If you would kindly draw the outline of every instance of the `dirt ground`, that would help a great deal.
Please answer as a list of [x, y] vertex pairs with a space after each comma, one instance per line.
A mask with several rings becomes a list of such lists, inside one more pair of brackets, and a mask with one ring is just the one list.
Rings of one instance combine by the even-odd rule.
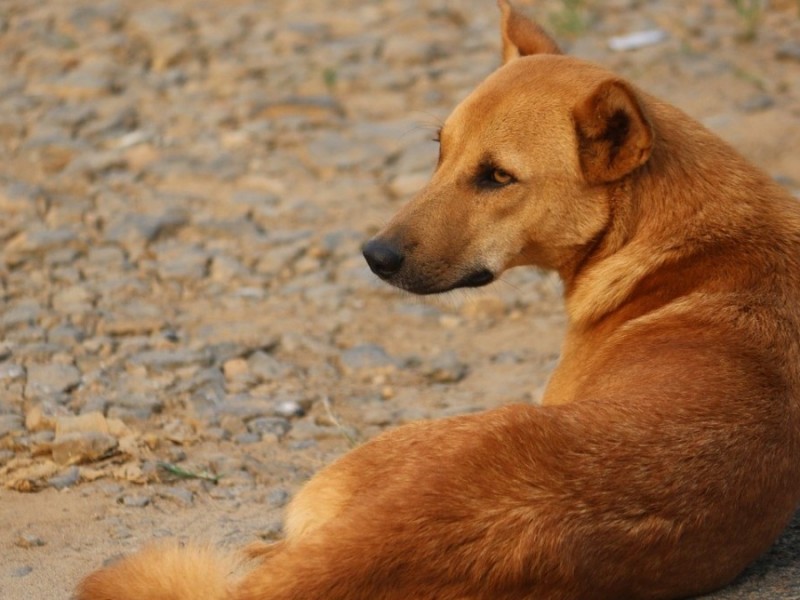
[[[231, 546], [280, 536], [281, 509], [307, 477], [357, 442], [402, 422], [490, 408], [513, 401], [536, 402], [558, 357], [564, 322], [558, 279], [534, 270], [514, 270], [488, 289], [422, 300], [388, 288], [373, 278], [360, 257], [359, 246], [424, 182], [436, 159], [436, 124], [499, 62], [498, 15], [492, 0], [370, 2], [355, 0], [3, 0], [0, 11], [0, 333], [0, 599], [64, 599], [84, 573], [157, 537], [206, 539]], [[792, 0], [748, 3], [713, 0], [679, 4], [663, 0], [520, 1], [573, 53], [604, 64], [680, 107], [725, 138], [794, 193], [800, 195], [800, 4]], [[768, 555], [718, 598], [800, 598], [800, 515]], [[657, 43], [625, 50], [610, 49], [617, 36], [658, 29]]]

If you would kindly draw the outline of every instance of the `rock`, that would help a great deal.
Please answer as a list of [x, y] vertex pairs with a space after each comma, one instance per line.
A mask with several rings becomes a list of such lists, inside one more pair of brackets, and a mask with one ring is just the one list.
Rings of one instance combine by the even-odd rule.
[[454, 351], [448, 351], [439, 355], [427, 363], [423, 370], [424, 375], [433, 383], [456, 383], [464, 379], [469, 371], [468, 366], [460, 361]]
[[182, 244], [170, 244], [162, 247], [157, 250], [158, 269], [160, 277], [167, 279], [190, 280], [202, 280], [208, 275], [211, 258], [207, 251], [198, 246], [186, 246]]
[[86, 333], [81, 329], [74, 326], [65, 324], [57, 326], [47, 332], [47, 339], [49, 343], [70, 347], [75, 346], [84, 341]]
[[302, 403], [296, 400], [287, 398], [286, 399], [278, 400], [274, 406], [274, 411], [276, 415], [287, 419], [294, 417], [301, 417], [305, 415], [307, 407], [304, 407]]
[[79, 468], [77, 466], [73, 466], [62, 473], [47, 480], [49, 486], [59, 490], [74, 486], [79, 482], [81, 475]]
[[265, 434], [272, 434], [280, 438], [284, 436], [291, 429], [291, 425], [287, 419], [279, 417], [257, 417], [247, 422], [247, 428], [250, 433]]
[[249, 370], [248, 360], [241, 358], [234, 358], [227, 361], [223, 364], [223, 372], [226, 378], [231, 379], [247, 374]]
[[282, 488], [273, 488], [267, 495], [266, 499], [270, 508], [281, 508], [286, 505], [290, 498], [290, 495], [288, 491]]
[[351, 372], [366, 370], [394, 370], [397, 365], [397, 361], [389, 355], [383, 347], [373, 344], [363, 344], [347, 349], [341, 353], [339, 361], [342, 369], [346, 372]]
[[784, 60], [791, 60], [800, 61], [800, 42], [793, 40], [789, 40], [784, 43], [777, 49], [775, 54], [776, 58]]
[[668, 35], [665, 31], [658, 29], [647, 30], [639, 31], [624, 35], [611, 37], [608, 41], [608, 47], [614, 51], [619, 52], [635, 50], [661, 43], [668, 39]]
[[117, 503], [122, 505], [126, 507], [141, 508], [145, 507], [149, 505], [151, 501], [150, 497], [141, 495], [124, 495], [117, 499]]
[[260, 442], [262, 438], [261, 434], [254, 432], [249, 432], [245, 433], [241, 433], [234, 436], [233, 440], [235, 443], [244, 445], [247, 444], [252, 444]]
[[773, 97], [767, 94], [761, 93], [749, 97], [742, 102], [738, 103], [738, 107], [745, 112], [756, 112], [766, 110], [773, 107], [775, 103], [775, 101]]
[[20, 567], [13, 570], [11, 574], [12, 577], [24, 577], [33, 572], [33, 567], [28, 565]]
[[74, 285], [62, 289], [55, 293], [52, 298], [53, 308], [60, 312], [68, 314], [76, 314], [89, 312], [94, 309], [94, 305], [95, 295], [83, 285]]
[[187, 507], [192, 505], [194, 500], [194, 494], [192, 491], [179, 487], [165, 487], [159, 489], [156, 493], [158, 497], [172, 501], [182, 507]]
[[121, 243], [125, 245], [149, 243], [161, 236], [176, 232], [188, 223], [188, 216], [184, 211], [178, 208], [172, 208], [158, 214], [116, 214], [104, 230], [106, 241], [113, 243]]
[[23, 548], [31, 548], [44, 546], [46, 542], [39, 536], [35, 534], [29, 533], [23, 533], [18, 536], [14, 541], [14, 545]]
[[78, 386], [81, 381], [81, 373], [74, 365], [66, 364], [30, 364], [27, 369], [27, 379], [25, 391], [26, 398], [45, 398], [63, 392], [67, 392]]
[[109, 434], [97, 432], [73, 432], [56, 436], [51, 447], [53, 459], [60, 464], [77, 464], [95, 461], [113, 453], [118, 447], [117, 438]]
[[291, 366], [278, 360], [273, 356], [263, 351], [255, 351], [247, 360], [247, 365], [249, 372], [263, 380], [268, 381], [272, 381], [282, 379], [290, 375], [293, 370]]
[[31, 161], [41, 166], [42, 170], [50, 174], [59, 172], [65, 169], [75, 157], [88, 150], [87, 145], [61, 133], [49, 133], [30, 138], [23, 144], [22, 150]]
[[24, 423], [21, 416], [14, 414], [0, 414], [0, 439], [11, 433], [24, 430]]
[[118, 336], [126, 336], [148, 334], [163, 329], [167, 323], [166, 316], [163, 308], [155, 304], [138, 299], [134, 299], [114, 307], [113, 311], [103, 317], [98, 326], [99, 332], [109, 335]]
[[323, 169], [347, 170], [357, 167], [365, 169], [377, 168], [382, 161], [383, 151], [375, 145], [368, 142], [356, 143], [348, 137], [337, 132], [329, 132], [314, 138], [307, 148], [310, 162], [317, 167]]
[[76, 416], [56, 416], [54, 420], [55, 422], [55, 432], [57, 436], [62, 436], [69, 433], [96, 432], [105, 434], [109, 434], [109, 426], [108, 422], [103, 414], [99, 412], [89, 412]]
[[55, 417], [52, 413], [52, 410], [45, 411], [41, 404], [38, 404], [31, 407], [27, 412], [25, 416], [25, 426], [28, 431], [35, 432], [45, 430], [55, 430]]
[[23, 300], [23, 301], [7, 306], [0, 317], [0, 324], [4, 329], [8, 329], [22, 325], [31, 325], [35, 324], [42, 312], [41, 306], [36, 300]]
[[168, 370], [191, 366], [205, 367], [210, 365], [211, 357], [207, 351], [198, 351], [181, 348], [176, 348], [173, 350], [152, 350], [144, 351], [133, 356], [130, 361], [133, 365], [142, 365], [151, 370]]
[[70, 228], [46, 229], [33, 227], [19, 234], [5, 245], [5, 259], [8, 265], [18, 265], [28, 259], [42, 256], [49, 252], [61, 249], [65, 246], [77, 243], [77, 235]]

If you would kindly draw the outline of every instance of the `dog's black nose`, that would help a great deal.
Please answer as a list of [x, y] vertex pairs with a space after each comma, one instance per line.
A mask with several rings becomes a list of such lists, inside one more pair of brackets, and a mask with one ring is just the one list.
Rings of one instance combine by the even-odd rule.
[[390, 244], [380, 239], [373, 239], [366, 243], [363, 248], [363, 254], [371, 270], [377, 275], [381, 277], [388, 277], [397, 273], [401, 268], [404, 258], [403, 254], [396, 248]]

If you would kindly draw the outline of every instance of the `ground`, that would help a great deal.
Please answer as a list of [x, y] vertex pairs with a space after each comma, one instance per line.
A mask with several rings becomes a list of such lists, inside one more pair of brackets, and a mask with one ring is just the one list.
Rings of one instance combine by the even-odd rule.
[[[207, 539], [231, 546], [279, 536], [282, 506], [313, 472], [360, 441], [399, 423], [538, 399], [557, 357], [564, 323], [558, 279], [534, 270], [516, 270], [486, 290], [423, 300], [389, 289], [369, 274], [358, 248], [425, 180], [436, 160], [435, 129], [453, 106], [499, 64], [498, 15], [492, 0], [369, 2], [365, 0], [58, 0], [4, 0], [0, 9], [0, 333], [0, 598], [64, 599], [81, 576], [106, 560], [162, 536]], [[542, 1], [529, 8], [572, 53], [604, 64], [680, 107], [731, 142], [796, 195], [800, 190], [800, 6], [796, 1], [676, 3], [656, 0]], [[800, 517], [767, 557], [717, 598], [800, 598]], [[658, 29], [655, 43], [619, 51], [610, 47], [617, 36]]]

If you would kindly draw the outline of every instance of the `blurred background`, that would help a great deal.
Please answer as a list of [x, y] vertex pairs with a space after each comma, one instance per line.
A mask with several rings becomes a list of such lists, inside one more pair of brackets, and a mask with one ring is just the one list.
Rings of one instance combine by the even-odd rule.
[[[64, 598], [83, 572], [156, 536], [209, 536], [230, 544], [279, 536], [281, 508], [306, 477], [354, 444], [402, 422], [537, 400], [558, 355], [564, 324], [557, 278], [530, 269], [514, 271], [487, 289], [422, 300], [385, 287], [367, 271], [359, 246], [427, 180], [438, 153], [431, 137], [455, 104], [499, 64], [498, 12], [493, 0], [399, 0], [391, 2], [299, 0], [3, 0], [0, 4], [0, 543], [0, 598]], [[754, 1], [520, 0], [516, 3], [546, 26], [570, 53], [604, 64], [649, 91], [677, 105], [725, 138], [794, 194], [800, 194], [800, 1]], [[799, 598], [795, 527], [756, 570], [718, 598]]]

